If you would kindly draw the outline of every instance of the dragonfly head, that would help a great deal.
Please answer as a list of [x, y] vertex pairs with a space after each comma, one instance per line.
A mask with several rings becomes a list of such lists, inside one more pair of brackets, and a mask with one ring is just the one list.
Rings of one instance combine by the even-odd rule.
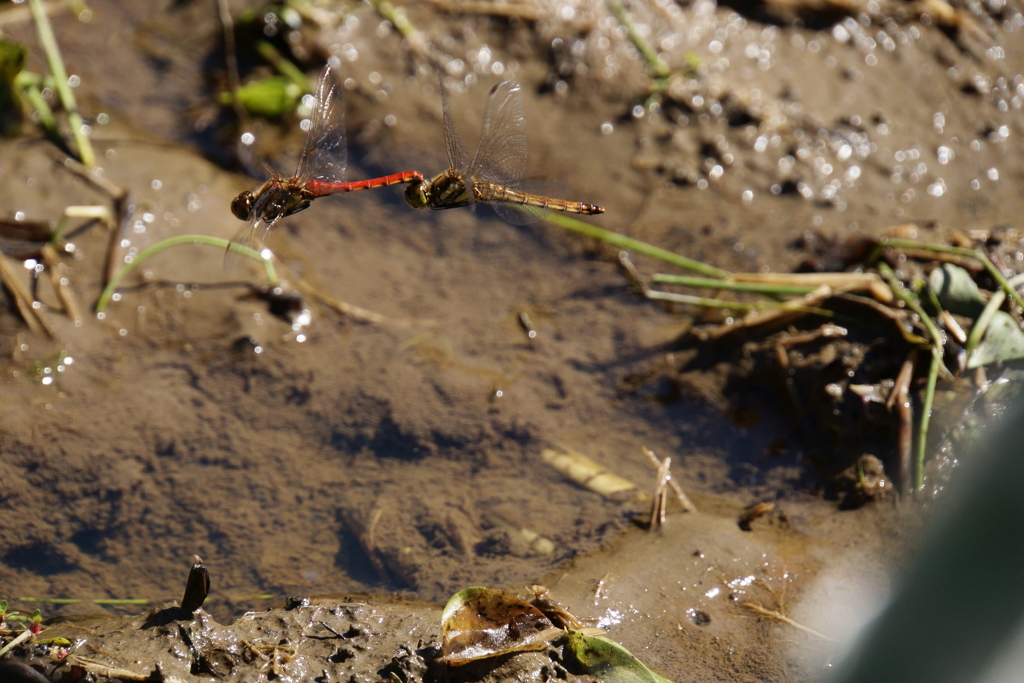
[[429, 207], [433, 209], [446, 209], [470, 205], [470, 199], [466, 183], [461, 174], [451, 168], [435, 177], [428, 183], [422, 180], [409, 184], [405, 192], [406, 201], [415, 208]]
[[252, 216], [255, 199], [254, 193], [250, 191], [244, 191], [231, 201], [231, 212], [239, 219], [245, 221], [249, 220]]
[[425, 208], [429, 203], [429, 187], [426, 181], [422, 177], [419, 180], [409, 183], [406, 188], [404, 194], [405, 199], [410, 206], [414, 208]]

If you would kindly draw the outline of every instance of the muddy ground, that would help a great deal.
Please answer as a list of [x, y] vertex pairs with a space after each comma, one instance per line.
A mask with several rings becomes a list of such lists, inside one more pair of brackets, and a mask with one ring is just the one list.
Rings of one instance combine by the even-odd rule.
[[[307, 294], [308, 325], [251, 295], [245, 284], [263, 282], [256, 265], [225, 272], [219, 249], [183, 245], [147, 260], [100, 319], [90, 313], [72, 322], [42, 277], [37, 291], [53, 338], [29, 332], [10, 303], [0, 310], [0, 597], [45, 614], [126, 613], [139, 608], [39, 604], [29, 598], [177, 600], [193, 553], [203, 557], [215, 581], [207, 609], [220, 623], [295, 595], [396, 594], [439, 602], [467, 585], [520, 586], [541, 579], [584, 616], [621, 615], [611, 634], [672, 680], [789, 680], [814, 678], [837, 651], [737, 605], [748, 598], [777, 610], [777, 592], [788, 586], [788, 609], [816, 629], [842, 636], [853, 619], [828, 620], [860, 575], [881, 595], [912, 523], [888, 501], [840, 512], [830, 479], [863, 449], [804, 428], [772, 386], [727, 384], [721, 372], [698, 373], [666, 393], [662, 369], [675, 369], [678, 337], [694, 323], [694, 310], [668, 310], [637, 298], [614, 263], [615, 251], [547, 224], [510, 227], [486, 209], [417, 212], [405, 205], [397, 187], [327, 199], [288, 219], [272, 243], [284, 277], [365, 311], [347, 315]], [[466, 86], [452, 95], [457, 122], [472, 149], [487, 89], [510, 69], [524, 85], [530, 154], [526, 173], [562, 178], [571, 198], [606, 206], [591, 222], [733, 271], [789, 271], [808, 256], [795, 242], [809, 231], [841, 239], [915, 221], [920, 238], [939, 239], [949, 231], [1016, 227], [1022, 212], [1022, 16], [1016, 3], [960, 7], [948, 15], [926, 5], [869, 3], [861, 7], [634, 3], [628, 8], [676, 75], [654, 99], [647, 66], [604, 3], [514, 5], [516, 17], [446, 11], [448, 5], [409, 4], [407, 14], [420, 34], [404, 39], [366, 3], [323, 15], [327, 27], [276, 32], [312, 75], [331, 53], [343, 59], [352, 180], [413, 168], [430, 175], [446, 167], [433, 57]], [[110, 250], [118, 259], [174, 234], [234, 235], [230, 198], [255, 182], [237, 171], [231, 113], [214, 103], [224, 78], [220, 20], [213, 3], [97, 2], [86, 16], [54, 11], [54, 27], [108, 180], [131, 191], [135, 210], [112, 250], [102, 225], [69, 237], [76, 247], [62, 269], [86, 312], [100, 296]], [[67, 205], [110, 204], [108, 197], [63, 166], [29, 125], [22, 137], [0, 141], [0, 213], [53, 221]], [[544, 448], [575, 449], [647, 491], [655, 478], [641, 446], [673, 459], [673, 475], [703, 512], [671, 515], [661, 536], [640, 531], [646, 505], [633, 498], [612, 501], [572, 483], [541, 460]], [[286, 167], [301, 144], [295, 119], [256, 127], [272, 159]], [[29, 70], [46, 71], [31, 24], [5, 4], [0, 31], [33, 47]], [[735, 523], [744, 505], [773, 501], [777, 511], [745, 533]], [[514, 529], [529, 529], [552, 541], [553, 551], [540, 555]], [[261, 70], [240, 28], [242, 76]], [[610, 597], [594, 601], [597, 582], [608, 574]], [[644, 273], [669, 267], [635, 256]], [[531, 339], [520, 320], [525, 312], [537, 334]]]

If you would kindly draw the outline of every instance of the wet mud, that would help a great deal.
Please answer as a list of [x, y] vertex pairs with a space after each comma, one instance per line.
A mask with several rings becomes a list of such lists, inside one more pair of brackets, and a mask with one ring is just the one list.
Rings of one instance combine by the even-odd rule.
[[[100, 606], [90, 600], [138, 598], [155, 605], [178, 597], [193, 553], [203, 557], [214, 579], [206, 616], [192, 627], [211, 642], [247, 640], [223, 675], [269, 677], [280, 647], [291, 647], [296, 678], [375, 676], [396, 655], [399, 638], [349, 662], [329, 662], [341, 646], [317, 630], [317, 622], [373, 623], [375, 637], [403, 636], [408, 657], [437, 637], [439, 608], [327, 597], [295, 610], [238, 615], [280, 604], [285, 596], [399, 595], [439, 603], [466, 586], [519, 587], [539, 580], [582, 616], [608, 620], [611, 634], [656, 671], [675, 680], [812, 680], [836, 651], [784, 645], [810, 636], [741, 604], [755, 603], [840, 638], [843, 624], [815, 621], [859, 575], [880, 594], [916, 516], [899, 513], [890, 494], [860, 510], [839, 511], [831, 478], [871, 451], [889, 468], [885, 440], [810, 430], [777, 385], [733, 359], [681, 376], [684, 332], [721, 318], [641, 300], [617, 267], [615, 250], [546, 223], [516, 228], [488, 210], [414, 211], [402, 199], [400, 186], [324, 199], [286, 220], [271, 243], [292, 298], [267, 300], [261, 266], [225, 271], [221, 250], [184, 244], [155, 255], [130, 275], [101, 318], [91, 313], [111, 267], [162, 239], [188, 233], [230, 238], [241, 226], [228, 209], [234, 195], [257, 184], [236, 168], [232, 113], [214, 103], [224, 81], [221, 24], [212, 5], [96, 2], [87, 18], [54, 12], [53, 23], [107, 179], [131, 192], [131, 220], [112, 229], [73, 221], [63, 271], [85, 316], [71, 321], [48, 280], [17, 266], [42, 303], [49, 334], [30, 332], [11, 303], [0, 311], [0, 597], [48, 616], [115, 615], [88, 625], [112, 667], [138, 661], [187, 680], [190, 660], [177, 625], [140, 629], [139, 607]], [[451, 93], [456, 123], [472, 149], [488, 89], [509, 71], [523, 83], [530, 154], [526, 174], [563, 179], [569, 198], [606, 206], [590, 222], [735, 272], [789, 272], [807, 260], [813, 240], [882, 235], [898, 224], [936, 242], [955, 230], [1015, 229], [1022, 207], [1020, 8], [1012, 4], [946, 15], [881, 4], [780, 17], [757, 8], [696, 3], [629, 6], [675, 75], [656, 88], [645, 62], [604, 3], [523, 5], [521, 17], [491, 16], [414, 3], [407, 16], [461, 86]], [[369, 5], [358, 5], [318, 27], [309, 18], [297, 32], [256, 25], [313, 75], [331, 54], [342, 58], [352, 180], [414, 168], [430, 176], [446, 167], [436, 72], [416, 39], [402, 36]], [[109, 197], [53, 156], [51, 144], [32, 135], [0, 142], [0, 213], [54, 222], [68, 205], [110, 205]], [[542, 461], [544, 448], [574, 449], [649, 493], [656, 475], [641, 447], [672, 458], [672, 475], [702, 512], [670, 515], [663, 532], [644, 533], [649, 498], [608, 499], [572, 482]], [[269, 158], [286, 169], [302, 145], [294, 118], [253, 125]], [[0, 23], [5, 36], [31, 45], [30, 70], [46, 71], [29, 21]], [[270, 72], [259, 63], [244, 25], [237, 33], [243, 75]], [[745, 506], [768, 500], [777, 509], [739, 529]], [[642, 273], [664, 272], [667, 267], [637, 255]], [[66, 606], [32, 601], [55, 598], [83, 600]]]

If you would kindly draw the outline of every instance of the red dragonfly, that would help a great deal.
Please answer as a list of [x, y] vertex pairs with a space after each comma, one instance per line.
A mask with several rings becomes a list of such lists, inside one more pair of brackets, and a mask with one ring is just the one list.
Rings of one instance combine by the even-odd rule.
[[[231, 203], [232, 213], [238, 218], [251, 223], [239, 233], [234, 242], [259, 251], [278, 222], [283, 218], [308, 208], [313, 199], [338, 193], [375, 188], [402, 183], [422, 182], [423, 177], [419, 172], [409, 171], [361, 181], [346, 182], [347, 151], [344, 126], [344, 111], [341, 101], [341, 90], [333, 77], [330, 65], [326, 65], [321, 72], [314, 96], [314, 101], [304, 148], [293, 177], [283, 178], [263, 161], [262, 165], [269, 178], [258, 190], [241, 192]], [[243, 136], [243, 141], [250, 145], [252, 141]]]
[[604, 213], [603, 207], [592, 204], [562, 200], [531, 193], [530, 190], [560, 186], [557, 181], [523, 180], [527, 155], [524, 113], [520, 84], [509, 79], [496, 85], [489, 93], [480, 141], [471, 161], [455, 132], [442, 79], [441, 88], [445, 140], [450, 168], [436, 176], [428, 183], [421, 178], [410, 183], [405, 191], [405, 199], [413, 208], [445, 209], [466, 206], [475, 202], [488, 202], [502, 219], [514, 224], [529, 224], [540, 220], [553, 210], [588, 215]]

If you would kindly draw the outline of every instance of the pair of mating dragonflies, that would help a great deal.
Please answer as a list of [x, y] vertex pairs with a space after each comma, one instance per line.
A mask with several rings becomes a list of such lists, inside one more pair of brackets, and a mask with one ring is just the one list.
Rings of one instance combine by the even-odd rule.
[[241, 192], [232, 202], [231, 209], [237, 218], [251, 222], [235, 241], [259, 251], [280, 219], [309, 207], [313, 199], [329, 195], [406, 183], [405, 199], [414, 208], [446, 209], [466, 206], [478, 202], [490, 204], [505, 221], [521, 225], [539, 221], [552, 210], [580, 214], [597, 214], [605, 212], [602, 206], [547, 197], [529, 192], [531, 180], [523, 181], [526, 159], [526, 141], [523, 104], [520, 85], [511, 79], [499, 83], [489, 94], [479, 145], [473, 157], [468, 157], [455, 132], [443, 83], [441, 87], [445, 140], [450, 168], [428, 181], [419, 172], [409, 171], [366, 180], [346, 182], [347, 152], [340, 89], [328, 64], [322, 71], [316, 88], [305, 146], [293, 178], [280, 177], [264, 164], [269, 179], [258, 190]]

